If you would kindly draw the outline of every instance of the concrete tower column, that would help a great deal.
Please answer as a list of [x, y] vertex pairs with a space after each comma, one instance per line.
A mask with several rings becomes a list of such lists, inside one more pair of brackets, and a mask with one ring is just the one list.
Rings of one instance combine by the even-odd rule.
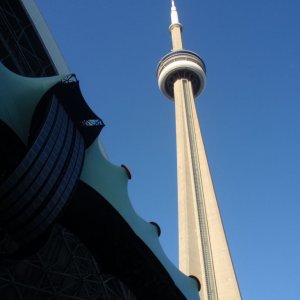
[[171, 16], [171, 24], [170, 28], [173, 48], [171, 52], [162, 59], [157, 70], [158, 80], [160, 88], [167, 97], [174, 100], [175, 104], [177, 163], [178, 193], [179, 235], [179, 267], [185, 274], [195, 276], [199, 279], [201, 286], [200, 296], [202, 300], [237, 300], [241, 299], [240, 293], [230, 255], [215, 194], [206, 155], [195, 105], [195, 99], [201, 92], [204, 87], [206, 78], [205, 73], [205, 64], [199, 56], [191, 51], [183, 50], [181, 31], [183, 27], [180, 23], [174, 1], [172, 1]]

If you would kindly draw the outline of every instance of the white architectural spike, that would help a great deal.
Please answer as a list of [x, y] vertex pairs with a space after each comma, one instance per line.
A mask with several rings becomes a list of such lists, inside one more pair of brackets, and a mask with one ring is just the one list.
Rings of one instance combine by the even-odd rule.
[[179, 23], [179, 19], [177, 11], [174, 0], [172, 0], [171, 13], [171, 24], [177, 24]]

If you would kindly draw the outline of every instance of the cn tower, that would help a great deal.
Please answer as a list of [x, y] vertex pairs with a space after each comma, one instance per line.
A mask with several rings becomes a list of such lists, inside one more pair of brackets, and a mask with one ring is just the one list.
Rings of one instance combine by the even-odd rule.
[[241, 299], [240, 293], [228, 247], [211, 177], [204, 146], [195, 105], [195, 98], [200, 95], [205, 85], [206, 77], [206, 71], [204, 62], [197, 54], [183, 48], [182, 35], [182, 25], [179, 21], [178, 13], [176, 9], [174, 1], [172, 1], [170, 30], [172, 39], [172, 51], [162, 58], [158, 66], [157, 73], [159, 88], [167, 98], [174, 100], [175, 104], [177, 160], [178, 200], [179, 228], [179, 269], [186, 274], [195, 276], [199, 279], [201, 286], [200, 294], [201, 300], [236, 300]]

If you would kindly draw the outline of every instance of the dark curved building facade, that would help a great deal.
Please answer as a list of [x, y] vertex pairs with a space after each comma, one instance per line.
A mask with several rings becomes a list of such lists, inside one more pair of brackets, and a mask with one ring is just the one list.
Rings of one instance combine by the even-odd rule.
[[[52, 299], [136, 299], [132, 292], [120, 280], [108, 273], [103, 273], [100, 266], [86, 247], [74, 234], [58, 223], [53, 223], [51, 232], [33, 253], [25, 254], [19, 253], [20, 257], [9, 257], [15, 247], [14, 243], [5, 232], [1, 229], [0, 253], [2, 254], [0, 260], [0, 298], [4, 300], [25, 299], [31, 300]], [[57, 67], [50, 56], [22, 2], [5, 0], [0, 2], [0, 57], [1, 63], [14, 72], [23, 76], [36, 77], [42, 77], [58, 75]], [[4, 177], [2, 164], [1, 177]]]

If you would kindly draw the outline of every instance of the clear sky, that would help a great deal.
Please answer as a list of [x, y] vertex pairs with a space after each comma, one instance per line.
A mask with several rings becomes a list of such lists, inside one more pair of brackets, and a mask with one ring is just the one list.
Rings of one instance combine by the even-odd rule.
[[[300, 300], [300, 181], [300, 25], [299, 15], [300, 5], [299, 0], [214, 0], [177, 0], [176, 4], [184, 30], [184, 47], [200, 54], [207, 66], [207, 86], [197, 102], [198, 111], [216, 192], [236, 272], [244, 300]], [[162, 56], [170, 51], [171, 45], [168, 29], [170, 22], [170, 0], [140, 1], [136, 0], [122, 1], [36, 0], [70, 68], [77, 76], [81, 83], [81, 89], [88, 103], [107, 125], [100, 135], [111, 161], [117, 164], [127, 164], [132, 171], [133, 180], [129, 182], [129, 193], [136, 210], [144, 219], [158, 222], [162, 228], [161, 242], [170, 259], [177, 264], [177, 206], [174, 104], [163, 97], [158, 88], [155, 74], [157, 64]]]

